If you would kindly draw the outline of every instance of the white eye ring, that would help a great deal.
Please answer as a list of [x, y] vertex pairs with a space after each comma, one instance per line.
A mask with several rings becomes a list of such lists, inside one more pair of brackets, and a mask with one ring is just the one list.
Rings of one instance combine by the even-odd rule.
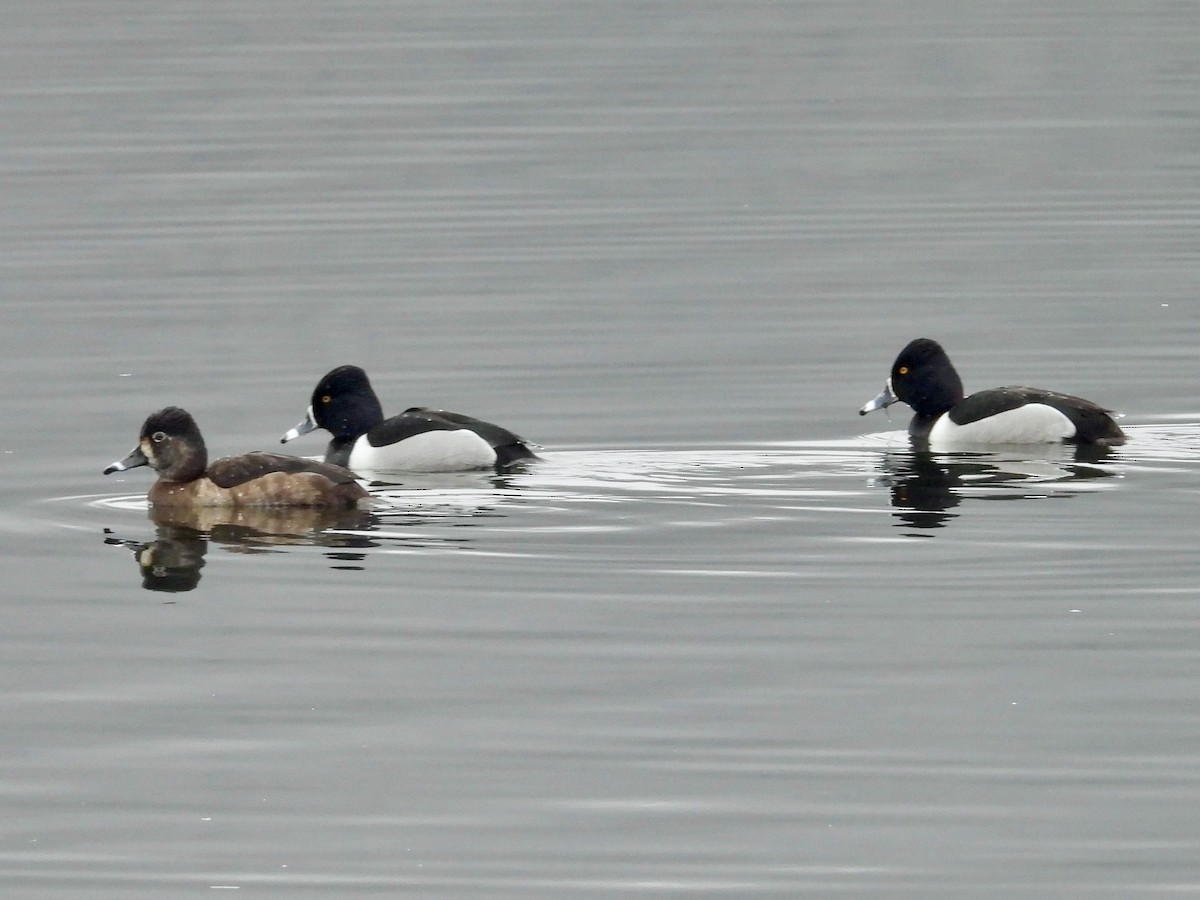
[[159, 443], [163, 442], [166, 438], [165, 432], [159, 431], [152, 434], [152, 439], [155, 443]]

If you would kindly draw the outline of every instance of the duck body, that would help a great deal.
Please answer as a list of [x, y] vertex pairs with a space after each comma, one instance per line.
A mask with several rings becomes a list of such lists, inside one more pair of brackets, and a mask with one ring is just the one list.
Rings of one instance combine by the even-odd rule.
[[281, 438], [283, 443], [322, 427], [333, 435], [325, 453], [325, 462], [361, 470], [417, 472], [443, 472], [506, 468], [520, 461], [538, 458], [525, 440], [501, 426], [453, 412], [416, 406], [385, 420], [381, 405], [364, 370], [355, 366], [341, 366], [328, 373], [315, 387], [305, 418]]
[[908, 429], [913, 440], [936, 446], [983, 444], [1022, 444], [1060, 442], [1112, 446], [1123, 444], [1126, 437], [1108, 410], [1088, 400], [1065, 393], [1023, 386], [1009, 386], [980, 391], [965, 397], [961, 380], [942, 347], [935, 341], [923, 338], [911, 341], [897, 357], [883, 391], [860, 410], [860, 416], [898, 401], [907, 403], [915, 412]]
[[351, 471], [339, 466], [271, 452], [254, 452], [222, 458], [208, 464], [205, 444], [192, 415], [177, 407], [168, 407], [149, 416], [141, 429], [138, 444], [125, 458], [106, 467], [104, 475], [145, 465], [157, 471], [159, 478], [147, 493], [150, 504], [157, 508], [258, 507], [353, 508], [369, 496]]

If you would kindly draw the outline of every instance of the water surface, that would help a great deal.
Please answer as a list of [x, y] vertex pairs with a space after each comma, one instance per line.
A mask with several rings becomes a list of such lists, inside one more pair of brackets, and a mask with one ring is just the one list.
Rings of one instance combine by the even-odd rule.
[[[1186, 3], [941, 5], [458, 2], [300, 7], [255, 0], [241, 5], [10, 3], [0, 43], [3, 376], [0, 686], [0, 879], [14, 898], [175, 897], [222, 889], [263, 896], [1156, 896], [1193, 891], [1198, 879], [1195, 516], [1200, 480], [1200, 405], [1196, 400], [1197, 16]], [[104, 478], [150, 411], [174, 403], [194, 413], [214, 455], [274, 447], [326, 370], [344, 362], [365, 366], [389, 411], [424, 403], [487, 417], [544, 444], [544, 461], [519, 472], [379, 478], [361, 516], [150, 516], [146, 469]], [[906, 444], [903, 412], [859, 419], [903, 343], [922, 334], [943, 341], [970, 389], [1020, 381], [1075, 392], [1122, 410], [1130, 443], [1102, 455], [1055, 447], [920, 455]], [[318, 456], [316, 435], [287, 449]]]

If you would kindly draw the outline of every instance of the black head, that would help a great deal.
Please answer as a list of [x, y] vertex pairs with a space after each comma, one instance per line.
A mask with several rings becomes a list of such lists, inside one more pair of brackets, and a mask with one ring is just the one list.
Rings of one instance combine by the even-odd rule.
[[892, 366], [889, 384], [895, 398], [906, 403], [921, 417], [935, 417], [941, 415], [963, 399], [963, 386], [959, 376], [941, 345], [932, 339], [920, 338], [912, 341], [902, 350]]
[[328, 431], [337, 439], [356, 438], [366, 432], [384, 419], [382, 407], [364, 370], [356, 366], [341, 366], [331, 371], [320, 380], [312, 395], [310, 410], [315, 425]]
[[192, 416], [180, 407], [167, 407], [149, 416], [142, 427], [137, 447], [124, 459], [107, 467], [105, 474], [145, 465], [151, 466], [163, 480], [181, 482], [191, 481], [203, 475], [207, 465], [207, 452], [202, 436]]

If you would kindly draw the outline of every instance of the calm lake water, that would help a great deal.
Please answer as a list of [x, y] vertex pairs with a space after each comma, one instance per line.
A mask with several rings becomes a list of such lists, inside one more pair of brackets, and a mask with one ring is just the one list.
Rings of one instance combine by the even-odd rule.
[[[5, 897], [369, 896], [560, 897], [657, 896], [1120, 897], [1200, 894], [1200, 641], [1196, 506], [1200, 501], [1200, 240], [1200, 7], [1189, 4], [532, 2], [190, 4], [159, 2], [5, 4], [0, 40], [0, 267], [1, 420], [0, 879]], [[509, 475], [416, 476], [374, 484], [370, 513], [331, 519], [276, 514], [153, 520], [146, 511], [147, 469], [104, 478], [151, 410], [177, 403], [195, 414], [214, 456], [269, 447], [301, 416], [319, 375], [342, 362], [365, 366], [389, 411], [431, 404], [496, 420], [545, 446], [544, 461]], [[922, 334], [943, 341], [971, 390], [1017, 381], [1072, 391], [1124, 411], [1129, 444], [1095, 456], [1060, 447], [915, 455], [903, 437], [906, 409], [859, 419], [903, 343]], [[315, 457], [324, 443], [312, 435], [286, 448]]]

